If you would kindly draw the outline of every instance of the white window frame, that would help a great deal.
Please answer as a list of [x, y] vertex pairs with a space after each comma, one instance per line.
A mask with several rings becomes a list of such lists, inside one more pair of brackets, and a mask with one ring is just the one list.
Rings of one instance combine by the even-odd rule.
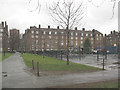
[[49, 35], [51, 35], [51, 31], [49, 31]]
[[39, 34], [39, 31], [36, 31], [36, 34]]

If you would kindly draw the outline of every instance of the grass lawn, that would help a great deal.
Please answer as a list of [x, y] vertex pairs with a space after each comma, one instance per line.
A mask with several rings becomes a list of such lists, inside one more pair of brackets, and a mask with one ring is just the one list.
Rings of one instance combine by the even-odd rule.
[[[0, 61], [2, 61], [9, 57], [10, 56], [14, 54], [15, 53], [5, 53], [5, 57], [3, 52], [1, 55], [0, 53]], [[1, 60], [1, 58], [2, 58], [2, 59]]]
[[118, 81], [117, 80], [115, 81], [105, 82], [98, 84], [94, 85], [93, 88], [118, 88]]
[[100, 70], [100, 69], [93, 67], [85, 65], [73, 63], [71, 61], [69, 67], [67, 64], [66, 66], [66, 61], [65, 61], [58, 59], [46, 56], [45, 57], [44, 59], [43, 56], [31, 54], [25, 53], [26, 54], [21, 54], [22, 58], [23, 56], [24, 61], [27, 66], [32, 68], [32, 60], [34, 60], [34, 64], [36, 69], [37, 63], [38, 62], [39, 62], [39, 66], [40, 70], [49, 71], [81, 71], [79, 70], [84, 71], [93, 71]]

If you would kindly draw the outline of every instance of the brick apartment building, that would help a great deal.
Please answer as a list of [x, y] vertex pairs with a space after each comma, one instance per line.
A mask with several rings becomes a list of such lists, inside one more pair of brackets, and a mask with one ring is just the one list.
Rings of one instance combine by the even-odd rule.
[[119, 44], [119, 39], [120, 35], [119, 37], [119, 32], [118, 32], [114, 30], [115, 31], [111, 31], [110, 34], [106, 35], [105, 33], [104, 42], [103, 40], [104, 44], [104, 45], [106, 49], [111, 51], [112, 52], [117, 52], [118, 42]]
[[10, 32], [10, 40], [9, 38], [10, 49], [11, 51], [16, 50], [20, 49], [19, 48], [20, 36], [19, 30], [17, 29], [11, 29]]
[[[34, 26], [29, 29], [25, 30], [25, 33], [23, 34], [24, 50], [25, 51], [38, 51], [49, 50], [47, 51], [52, 50], [66, 50], [67, 48], [67, 30], [63, 29], [60, 29], [59, 26], [55, 29], [49, 27], [51, 26], [48, 26], [48, 28], [41, 28], [40, 24], [38, 28]], [[94, 29], [91, 31], [86, 31], [84, 27], [82, 30], [77, 30], [77, 28], [74, 29], [76, 30], [70, 30], [69, 37], [69, 46], [71, 47], [78, 48], [80, 46], [82, 48], [83, 48], [83, 44], [85, 40], [85, 38], [89, 38], [91, 42], [92, 46], [92, 48], [101, 47], [103, 46], [103, 34], [98, 31]]]
[[8, 26], [6, 22], [5, 20], [5, 22], [1, 22], [0, 25], [0, 51], [5, 52], [9, 51], [8, 50]]

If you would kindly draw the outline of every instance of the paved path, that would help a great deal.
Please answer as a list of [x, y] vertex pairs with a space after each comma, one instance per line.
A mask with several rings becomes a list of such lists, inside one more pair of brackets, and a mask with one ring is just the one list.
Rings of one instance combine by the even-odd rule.
[[3, 61], [2, 66], [2, 72], [7, 72], [7, 77], [3, 77], [3, 81], [2, 86], [4, 88], [26, 88], [26, 87], [30, 88], [34, 87], [33, 88], [35, 87], [32, 81], [33, 81], [33, 78], [31, 74], [25, 71], [25, 67], [26, 68], [21, 57], [20, 57], [19, 53], [17, 53], [11, 56], [7, 59]]
[[31, 72], [26, 71], [26, 67], [25, 66], [22, 58], [19, 53], [16, 53], [16, 54], [9, 57], [8, 59], [4, 60], [2, 66], [3, 64], [3, 72], [7, 72], [7, 77], [3, 77], [3, 88], [41, 88], [55, 86], [59, 86], [75, 84], [84, 83], [94, 82], [99, 81], [115, 79], [118, 79], [118, 70], [116, 69], [102, 71], [89, 73], [76, 74], [60, 75], [51, 75], [47, 76], [43, 74], [42, 73], [41, 71], [40, 77], [37, 77], [30, 73]]

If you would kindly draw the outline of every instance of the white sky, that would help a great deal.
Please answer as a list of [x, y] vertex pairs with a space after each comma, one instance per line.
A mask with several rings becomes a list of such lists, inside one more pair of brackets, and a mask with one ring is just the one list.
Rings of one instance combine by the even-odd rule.
[[[32, 0], [30, 5], [29, 3], [28, 5], [29, 0], [0, 0], [0, 22], [5, 21], [7, 21], [8, 26], [9, 24], [9, 29], [15, 28], [19, 29], [21, 33], [24, 33], [25, 29], [29, 28], [30, 26], [34, 26], [34, 25], [38, 27], [39, 24], [41, 24], [41, 27], [46, 28], [47, 28], [49, 24], [52, 28], [56, 28], [57, 26], [56, 24], [52, 22], [52, 18], [50, 16], [48, 12], [48, 10], [46, 6], [49, 6], [50, 3], [52, 3], [52, 1], [57, 1], [55, 0], [39, 0], [41, 4], [41, 10], [39, 14], [38, 15], [38, 11], [32, 12], [29, 11], [29, 9], [32, 10], [36, 8], [37, 4], [37, 0]], [[112, 0], [105, 0], [105, 2], [100, 6], [102, 7], [96, 7], [88, 1], [92, 1], [90, 0], [84, 0], [84, 3], [87, 3], [87, 14], [86, 18], [84, 18], [82, 27], [81, 25], [78, 29], [85, 28], [88, 30], [90, 30], [94, 29], [98, 30], [104, 34], [106, 33], [109, 34], [111, 30], [112, 31], [115, 30], [117, 31], [118, 29], [118, 3], [116, 3], [115, 10], [115, 14], [113, 18], [114, 19], [110, 19], [112, 16], [112, 10], [113, 2], [110, 1]], [[102, 3], [103, 0], [91, 0], [93, 1], [95, 5]], [[78, 2], [79, 2], [79, 0], [75, 0]], [[84, 24], [85, 22], [85, 26]]]

